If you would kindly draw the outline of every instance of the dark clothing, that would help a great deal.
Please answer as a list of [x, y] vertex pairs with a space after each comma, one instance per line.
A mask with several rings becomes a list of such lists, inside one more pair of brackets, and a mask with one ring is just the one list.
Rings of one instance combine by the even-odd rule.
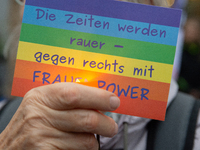
[[[200, 106], [200, 101], [196, 100], [192, 97], [186, 94], [181, 93], [179, 92], [168, 108], [167, 111], [166, 115], [166, 119], [165, 121], [161, 121], [153, 120], [148, 124], [148, 133], [147, 150], [192, 150], [195, 132], [198, 114]], [[8, 103], [0, 112], [0, 133], [4, 130], [7, 125], [19, 106], [22, 100], [21, 98], [17, 98], [16, 100], [13, 100]]]

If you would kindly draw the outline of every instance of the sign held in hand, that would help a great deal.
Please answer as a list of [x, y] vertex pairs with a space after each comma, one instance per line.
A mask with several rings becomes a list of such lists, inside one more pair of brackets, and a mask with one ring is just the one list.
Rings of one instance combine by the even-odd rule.
[[166, 109], [176, 46], [181, 14], [180, 10], [124, 2], [103, 0], [26, 0], [25, 8], [20, 39], [19, 44], [13, 83], [12, 95], [23, 97], [27, 91], [35, 87], [48, 84], [54, 84], [60, 82], [76, 82], [77, 80], [81, 82], [95, 82], [98, 87], [115, 93], [121, 100], [121, 105], [115, 112], [129, 115], [133, 115], [153, 119], [164, 120]]

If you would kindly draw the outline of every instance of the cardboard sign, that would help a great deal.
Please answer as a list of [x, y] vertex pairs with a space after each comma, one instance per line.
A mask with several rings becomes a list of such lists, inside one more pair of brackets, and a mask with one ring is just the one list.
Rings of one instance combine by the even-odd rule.
[[48, 84], [54, 84], [60, 82], [76, 82], [77, 79], [81, 82], [97, 82], [98, 88], [102, 88], [114, 92], [121, 100], [121, 106], [114, 112], [131, 115], [161, 120], [164, 120], [166, 109], [171, 78], [180, 20], [181, 12], [180, 10], [130, 3], [108, 0], [26, 0], [25, 8], [18, 50], [13, 84], [12, 95], [23, 97], [27, 91], [35, 87]]

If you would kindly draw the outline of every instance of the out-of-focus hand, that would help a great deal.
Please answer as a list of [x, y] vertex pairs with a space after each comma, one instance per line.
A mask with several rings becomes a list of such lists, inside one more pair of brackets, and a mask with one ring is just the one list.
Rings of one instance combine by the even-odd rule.
[[138, 3], [142, 4], [153, 5], [165, 7], [170, 7], [174, 4], [175, 0], [118, 0], [120, 1], [124, 1]]
[[104, 90], [73, 83], [59, 83], [56, 84], [44, 86], [33, 89], [26, 94], [20, 106], [9, 124], [0, 136], [0, 150], [16, 150], [20, 149], [29, 150], [64, 150], [68, 149], [79, 150], [98, 150], [98, 143], [94, 135], [94, 133], [110, 137], [114, 136], [117, 132], [117, 124], [111, 119], [98, 111], [112, 111], [119, 107], [120, 102], [119, 98], [112, 93]]

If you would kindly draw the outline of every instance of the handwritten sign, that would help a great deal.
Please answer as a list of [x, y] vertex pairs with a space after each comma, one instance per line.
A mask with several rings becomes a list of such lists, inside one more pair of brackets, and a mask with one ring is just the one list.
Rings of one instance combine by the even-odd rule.
[[108, 0], [26, 0], [25, 10], [23, 20], [18, 50], [13, 84], [12, 95], [23, 97], [27, 91], [35, 87], [48, 84], [53, 84], [61, 82], [76, 82], [77, 78], [81, 82], [96, 81], [99, 87], [113, 92], [121, 98], [121, 106], [114, 112], [161, 120], [164, 120], [166, 109], [171, 78], [180, 20], [181, 12], [180, 10], [130, 3]]

